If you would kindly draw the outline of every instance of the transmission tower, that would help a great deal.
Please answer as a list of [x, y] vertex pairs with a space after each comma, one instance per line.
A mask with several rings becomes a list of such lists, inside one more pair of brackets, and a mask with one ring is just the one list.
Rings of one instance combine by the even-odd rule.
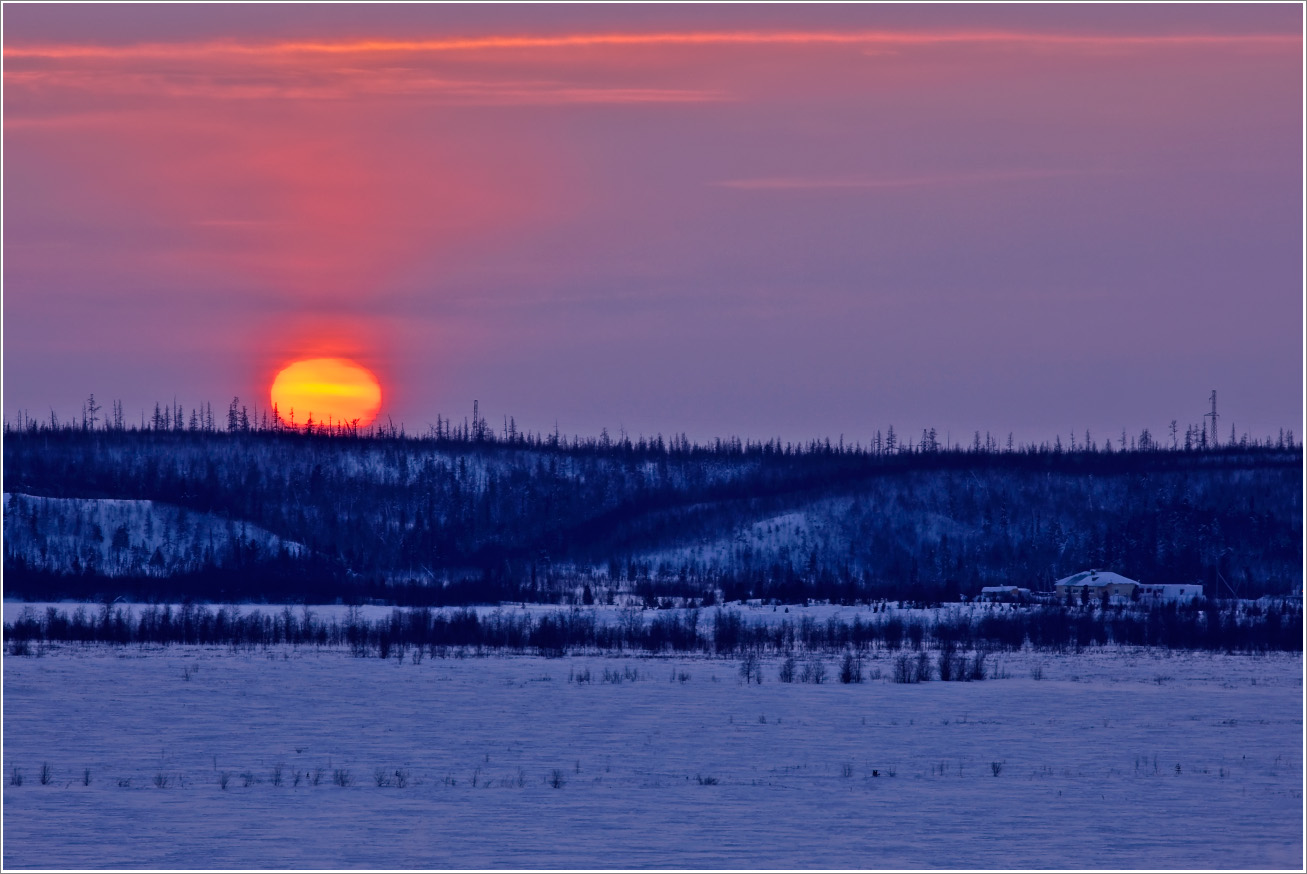
[[1216, 390], [1213, 389], [1210, 396], [1211, 408], [1211, 412], [1204, 414], [1204, 418], [1212, 418], [1211, 427], [1212, 445], [1215, 449], [1218, 444], [1218, 437], [1217, 422], [1218, 418], [1217, 407]]

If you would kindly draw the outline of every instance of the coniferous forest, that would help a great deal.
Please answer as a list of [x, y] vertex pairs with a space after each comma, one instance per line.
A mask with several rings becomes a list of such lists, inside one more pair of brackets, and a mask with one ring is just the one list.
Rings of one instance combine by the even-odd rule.
[[607, 603], [617, 596], [712, 603], [739, 599], [948, 602], [997, 584], [1047, 591], [1055, 579], [1095, 566], [1150, 583], [1202, 582], [1209, 597], [1252, 597], [1300, 592], [1302, 555], [1302, 450], [1293, 437], [1212, 445], [1193, 428], [1162, 443], [1146, 431], [1126, 442], [1084, 440], [1024, 447], [977, 434], [969, 447], [944, 447], [932, 430], [913, 441], [878, 433], [868, 444], [719, 441], [706, 446], [678, 438], [575, 438], [519, 432], [509, 421], [498, 431], [479, 418], [457, 425], [443, 419], [419, 437], [388, 428], [287, 429], [260, 423], [233, 402], [224, 428], [215, 427], [211, 408], [186, 418], [179, 407], [138, 427], [125, 427], [119, 408], [98, 427], [93, 399], [91, 418], [71, 424], [25, 422], [5, 429], [5, 591], [11, 597], [377, 602], [425, 606], [520, 601]]

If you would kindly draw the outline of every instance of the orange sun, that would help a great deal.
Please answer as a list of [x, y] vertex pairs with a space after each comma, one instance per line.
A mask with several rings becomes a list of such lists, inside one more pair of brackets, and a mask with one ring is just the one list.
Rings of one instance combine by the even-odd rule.
[[306, 425], [311, 418], [314, 424], [337, 424], [366, 426], [374, 420], [380, 407], [381, 391], [378, 380], [372, 372], [353, 361], [341, 358], [317, 358], [298, 361], [287, 366], [278, 373], [271, 386], [271, 398], [283, 423], [299, 427]]

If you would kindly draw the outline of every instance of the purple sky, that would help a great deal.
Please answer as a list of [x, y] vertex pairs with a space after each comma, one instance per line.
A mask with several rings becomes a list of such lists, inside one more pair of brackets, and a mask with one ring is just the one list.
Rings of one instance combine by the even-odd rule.
[[908, 435], [930, 426], [967, 443], [974, 428], [1036, 441], [1090, 430], [1096, 440], [1201, 421], [1210, 390], [1218, 389], [1223, 423], [1261, 436], [1302, 422], [1302, 10], [1299, 6], [609, 7], [4, 6], [4, 414], [73, 415], [86, 395], [122, 400], [132, 420], [159, 401], [266, 404], [272, 373], [298, 356], [353, 356], [382, 377], [384, 416], [420, 432], [440, 414], [464, 417], [476, 397], [493, 425], [510, 413], [522, 428], [585, 434], [612, 432], [864, 440], [889, 425]]

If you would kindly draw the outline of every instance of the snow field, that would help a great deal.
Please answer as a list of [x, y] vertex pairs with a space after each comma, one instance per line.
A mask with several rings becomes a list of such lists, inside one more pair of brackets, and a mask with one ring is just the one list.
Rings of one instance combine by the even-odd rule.
[[[1302, 662], [1298, 656], [1238, 657], [1107, 649], [1065, 656], [1021, 652], [990, 661], [1006, 678], [970, 683], [785, 685], [776, 681], [779, 660], [764, 660], [762, 685], [742, 684], [736, 661], [714, 659], [508, 656], [384, 661], [328, 650], [68, 647], [4, 662], [4, 867], [682, 867], [1302, 868]], [[867, 670], [891, 676], [890, 657], [867, 660]], [[51, 782], [40, 784], [42, 764], [51, 765]]]

